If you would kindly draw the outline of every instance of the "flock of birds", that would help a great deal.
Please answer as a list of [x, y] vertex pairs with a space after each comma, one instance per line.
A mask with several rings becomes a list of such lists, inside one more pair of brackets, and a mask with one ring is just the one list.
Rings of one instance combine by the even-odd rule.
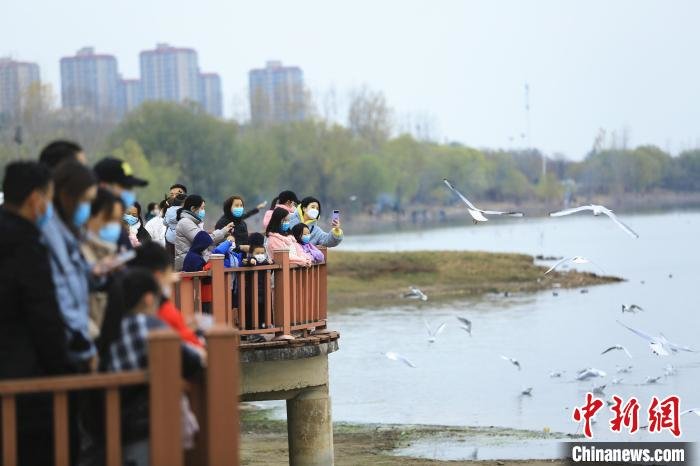
[[[617, 319], [618, 324], [647, 342], [653, 355], [664, 357], [683, 352], [699, 352], [693, 348], [670, 341], [661, 333], [655, 336], [625, 324]], [[604, 206], [591, 204], [550, 213], [549, 217], [560, 217], [587, 211], [592, 212], [594, 216], [605, 215], [626, 233], [634, 238], [639, 238], [638, 234], [618, 218], [613, 211]], [[523, 212], [512, 211], [508, 212], [492, 210], [483, 210], [478, 208], [445, 178], [444, 184], [463, 201], [475, 224], [488, 221], [488, 216], [524, 217]], [[591, 381], [608, 376], [605, 371], [592, 367], [586, 367], [575, 372], [574, 381]], [[592, 264], [602, 271], [603, 269], [592, 261], [582, 256], [572, 256], [560, 259], [543, 274], [546, 275], [566, 263], [581, 264]], [[446, 321], [433, 328], [424, 320], [429, 343], [434, 343], [447, 326]], [[648, 376], [643, 383], [647, 385], [660, 383], [664, 378], [675, 375], [678, 371], [673, 365], [667, 365], [663, 376]], [[411, 285], [408, 292], [403, 295], [404, 298], [425, 301], [429, 300], [427, 295], [417, 287]], [[632, 361], [632, 353], [622, 344], [614, 344], [604, 349], [600, 354], [605, 355], [615, 352], [622, 352]], [[412, 361], [397, 352], [390, 351], [383, 354], [389, 359], [401, 362], [412, 368], [417, 367]], [[636, 304], [622, 304], [621, 309], [622, 314], [628, 313], [633, 315], [645, 309]], [[472, 333], [472, 322], [468, 318], [457, 316], [461, 328], [471, 337]], [[519, 360], [511, 356], [501, 355], [501, 359], [508, 362], [519, 371], [523, 369]], [[604, 396], [607, 384], [592, 386], [591, 391], [597, 395]], [[633, 369], [632, 364], [616, 368], [619, 375], [631, 373]], [[533, 387], [525, 387], [520, 391], [520, 396], [532, 396]], [[551, 371], [549, 378], [562, 378], [567, 371]], [[700, 415], [700, 408], [683, 410], [680, 415], [691, 414]], [[623, 377], [612, 378], [611, 385], [622, 384]], [[608, 400], [609, 406], [613, 402]]]

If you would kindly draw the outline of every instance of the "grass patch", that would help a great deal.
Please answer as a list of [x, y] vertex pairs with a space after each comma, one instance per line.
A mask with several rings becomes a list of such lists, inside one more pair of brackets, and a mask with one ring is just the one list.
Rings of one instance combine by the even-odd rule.
[[378, 305], [395, 303], [410, 285], [414, 285], [422, 289], [432, 301], [447, 300], [490, 293], [517, 292], [532, 292], [552, 288], [554, 283], [559, 283], [562, 288], [580, 287], [621, 281], [619, 277], [601, 276], [591, 273], [571, 271], [544, 274], [546, 268], [536, 265], [532, 256], [522, 254], [457, 251], [373, 252], [349, 252], [330, 249], [329, 253], [328, 268], [329, 304], [334, 308], [362, 305]]

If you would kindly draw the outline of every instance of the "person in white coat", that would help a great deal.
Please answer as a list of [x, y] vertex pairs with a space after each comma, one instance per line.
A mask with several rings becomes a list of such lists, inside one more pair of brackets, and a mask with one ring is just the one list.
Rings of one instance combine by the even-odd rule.
[[145, 223], [145, 228], [152, 240], [165, 247], [165, 239], [166, 227], [163, 220], [167, 206], [167, 200], [160, 201], [158, 214]]

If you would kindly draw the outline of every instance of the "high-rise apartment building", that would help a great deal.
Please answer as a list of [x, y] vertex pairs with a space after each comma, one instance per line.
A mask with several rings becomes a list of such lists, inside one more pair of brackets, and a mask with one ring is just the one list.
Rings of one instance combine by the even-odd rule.
[[24, 107], [27, 93], [31, 85], [40, 83], [40, 73], [38, 64], [15, 61], [9, 58], [0, 58], [0, 118], [13, 118], [19, 115]]
[[298, 67], [284, 67], [280, 61], [268, 61], [265, 68], [250, 70], [249, 75], [249, 94], [252, 123], [281, 123], [304, 120], [306, 107], [303, 76], [302, 70]]
[[202, 106], [206, 112], [214, 116], [221, 117], [223, 116], [222, 103], [222, 97], [221, 80], [219, 75], [215, 73], [200, 73], [200, 101]]
[[119, 101], [119, 86], [120, 80], [116, 58], [112, 55], [96, 54], [92, 47], [87, 47], [78, 51], [75, 56], [62, 58], [60, 62], [61, 72], [61, 86], [62, 104], [64, 108], [82, 112], [97, 118], [109, 118], [116, 117], [120, 114]]
[[141, 52], [140, 57], [141, 80], [144, 100], [158, 100], [180, 102], [190, 101], [195, 102], [200, 102], [200, 85], [197, 52], [190, 48], [178, 48], [165, 44], [157, 44], [156, 49]]
[[135, 109], [143, 102], [143, 93], [141, 80], [135, 79], [121, 79], [119, 85], [119, 104], [120, 114], [123, 116]]

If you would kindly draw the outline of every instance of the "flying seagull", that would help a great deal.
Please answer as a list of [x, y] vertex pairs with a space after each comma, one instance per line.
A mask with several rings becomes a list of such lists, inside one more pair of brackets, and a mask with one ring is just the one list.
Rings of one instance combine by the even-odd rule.
[[601, 354], [605, 354], [611, 351], [616, 350], [620, 350], [624, 351], [627, 356], [632, 360], [632, 356], [628, 350], [623, 345], [617, 344], [616, 344], [604, 350]]
[[395, 352], [391, 351], [384, 353], [384, 355], [389, 359], [395, 361], [399, 361], [404, 363], [410, 367], [414, 368], [418, 367], [408, 359], [405, 357]]
[[653, 377], [649, 376], [650, 377], [647, 377], [644, 383], [647, 384], [655, 384], [659, 382], [662, 378], [662, 376]]
[[592, 211], [594, 216], [604, 214], [614, 221], [622, 229], [631, 236], [635, 238], [639, 238], [639, 235], [617, 218], [613, 211], [601, 205], [591, 204], [550, 213], [549, 216], [553, 217], [557, 217], [569, 215], [583, 211]]
[[550, 372], [549, 377], [552, 378], [559, 378], [567, 371], [552, 371], [554, 372]]
[[665, 368], [664, 375], [667, 377], [669, 377], [677, 374], [677, 370], [674, 366], [669, 364]]
[[435, 342], [438, 335], [445, 329], [446, 325], [446, 323], [442, 323], [434, 330], [432, 329], [428, 323], [424, 319], [424, 323], [428, 333], [428, 341], [431, 343]]
[[685, 410], [680, 413], [681, 416], [692, 413], [700, 417], [700, 408], [693, 408], [691, 409]]
[[462, 317], [458, 316], [456, 317], [463, 325], [459, 327], [464, 330], [468, 333], [471, 338], [472, 335], [471, 331], [472, 329], [472, 323], [469, 319]]
[[633, 313], [635, 313], [639, 311], [644, 311], [644, 309], [639, 306], [635, 304], [632, 304], [629, 306], [622, 304], [622, 313], [628, 312]]
[[528, 388], [524, 388], [521, 392], [521, 395], [526, 396], [532, 396], [532, 393], [533, 387], [526, 387]]
[[566, 262], [571, 262], [577, 264], [582, 264], [591, 263], [595, 265], [603, 272], [602, 268], [588, 259], [584, 257], [580, 256], [572, 256], [560, 260], [546, 271], [544, 274], [545, 275], [556, 269], [558, 267]]
[[519, 217], [523, 217], [523, 212], [508, 212], [484, 210], [479, 209], [473, 204], [461, 193], [445, 178], [443, 180], [446, 186], [451, 190], [467, 205], [468, 211], [475, 223], [489, 221], [484, 215], [493, 215]]
[[409, 299], [414, 299], [423, 301], [427, 301], [428, 297], [421, 290], [414, 286], [410, 286], [409, 288], [409, 292], [404, 294], [403, 297]]
[[586, 368], [581, 370], [577, 374], [576, 379], [580, 381], [586, 380], [597, 377], [606, 377], [606, 372], [593, 368]]
[[617, 385], [621, 383], [624, 379], [622, 378], [614, 378], [611, 383], [614, 385]]
[[501, 355], [501, 358], [509, 362], [518, 368], [518, 370], [521, 370], [521, 366], [519, 362], [514, 358]]
[[697, 351], [687, 346], [683, 346], [673, 343], [666, 339], [663, 334], [659, 334], [659, 336], [652, 336], [642, 331], [635, 329], [624, 324], [618, 320], [618, 323], [640, 337], [648, 341], [651, 349], [654, 354], [661, 356], [667, 356], [673, 353], [677, 353], [678, 351], [697, 352]]

